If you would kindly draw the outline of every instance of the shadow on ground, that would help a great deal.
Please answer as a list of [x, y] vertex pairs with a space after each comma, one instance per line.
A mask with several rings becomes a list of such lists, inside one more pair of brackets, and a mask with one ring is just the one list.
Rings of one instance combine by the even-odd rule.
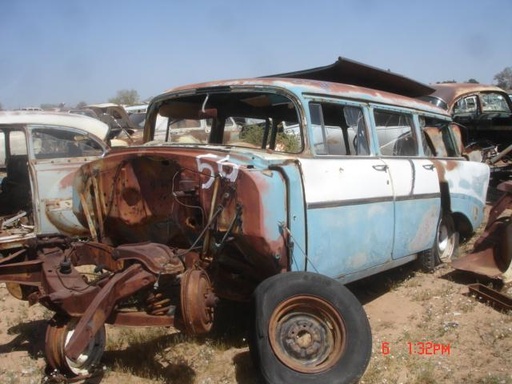
[[[211, 364], [209, 353], [218, 354], [233, 348], [239, 349], [247, 347], [247, 338], [250, 321], [250, 312], [248, 304], [239, 303], [221, 302], [216, 311], [216, 316], [213, 331], [206, 337], [193, 337], [184, 335], [180, 333], [166, 334], [139, 342], [132, 342], [125, 348], [121, 350], [110, 350], [105, 352], [102, 359], [102, 364], [116, 372], [122, 372], [142, 378], [172, 383], [189, 384], [195, 383], [198, 375], [197, 366], [203, 364]], [[249, 351], [243, 351], [234, 355], [232, 361], [234, 365], [237, 383], [252, 384], [260, 384], [258, 373], [254, 366]], [[180, 348], [181, 343], [193, 343], [188, 354], [180, 355], [184, 352]], [[205, 349], [213, 348], [213, 352], [204, 352], [201, 345], [205, 343]], [[180, 349], [179, 353], [173, 354], [173, 348]], [[184, 350], [189, 351], [188, 346]]]
[[7, 335], [16, 335], [16, 337], [6, 344], [0, 344], [0, 354], [16, 351], [26, 351], [32, 359], [38, 358], [44, 355], [45, 337], [47, 322], [46, 320], [36, 320], [34, 321], [24, 322], [11, 327], [7, 331]]

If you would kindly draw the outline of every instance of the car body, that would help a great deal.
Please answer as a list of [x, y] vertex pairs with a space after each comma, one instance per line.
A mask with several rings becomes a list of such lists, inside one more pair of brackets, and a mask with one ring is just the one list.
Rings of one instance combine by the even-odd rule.
[[[95, 242], [117, 249], [139, 248], [139, 244], [164, 244], [178, 251], [190, 274], [203, 275], [202, 287], [222, 299], [247, 301], [255, 294], [256, 327], [253, 347], [266, 382], [305, 382], [314, 376], [319, 382], [342, 382], [367, 364], [367, 348], [353, 356], [360, 356], [352, 363], [333, 357], [338, 344], [319, 343], [325, 351], [327, 363], [310, 368], [314, 357], [307, 352], [295, 356], [294, 337], [284, 335], [302, 324], [311, 324], [305, 333], [313, 332], [314, 324], [333, 324], [331, 331], [325, 331], [338, 341], [338, 318], [344, 318], [346, 324], [359, 323], [359, 330], [347, 330], [342, 339], [358, 338], [358, 345], [367, 346], [364, 318], [357, 320], [330, 312], [338, 298], [350, 296], [339, 288], [326, 292], [317, 287], [329, 283], [316, 277], [345, 284], [418, 259], [433, 267], [436, 262], [448, 261], [455, 252], [459, 234], [469, 236], [482, 223], [490, 170], [485, 163], [469, 162], [460, 154], [460, 136], [448, 113], [427, 103], [389, 92], [333, 82], [274, 77], [213, 82], [176, 88], [153, 99], [148, 109], [143, 146], [112, 151], [100, 160], [85, 164], [77, 175], [75, 193], [84, 198], [74, 208], [82, 224], [94, 222]], [[197, 283], [185, 279], [181, 283], [182, 320], [184, 324], [202, 324], [188, 330], [199, 334], [209, 329], [204, 314], [212, 307], [186, 294]], [[174, 140], [158, 140], [158, 120], [165, 117], [169, 121], [211, 121], [210, 130], [201, 130], [201, 140], [180, 126], [170, 130], [167, 136]], [[243, 125], [238, 135], [231, 135], [226, 123], [231, 119]], [[352, 372], [333, 378], [344, 363], [352, 365]], [[187, 306], [200, 305], [194, 315]], [[96, 203], [106, 193], [107, 197], [99, 208]]]
[[464, 145], [469, 145], [476, 142], [487, 142], [492, 145], [497, 145], [500, 152], [512, 143], [512, 101], [504, 90], [495, 86], [470, 83], [444, 83], [432, 85], [436, 92], [423, 98], [444, 108], [452, 115], [455, 122], [464, 127], [463, 134]]
[[147, 108], [149, 104], [139, 104], [141, 105], [125, 106], [124, 108], [126, 111], [131, 122], [140, 129], [142, 130], [144, 126]]
[[109, 125], [110, 129], [110, 138], [114, 138], [118, 140], [119, 146], [123, 146], [121, 141], [124, 141], [124, 146], [136, 143], [140, 143], [142, 135], [142, 131], [139, 126], [131, 121], [128, 114], [123, 106], [113, 103], [101, 103], [97, 104], [86, 105], [83, 109], [92, 111], [96, 114], [98, 119]]
[[[254, 220], [264, 223], [256, 236], [263, 242], [258, 253], [253, 245], [250, 252], [255, 257], [267, 247], [267, 252], [279, 255], [280, 267], [301, 270], [313, 268], [320, 273], [348, 282], [367, 275], [374, 269], [382, 270], [416, 258], [418, 253], [432, 247], [441, 210], [449, 211], [466, 236], [482, 222], [489, 171], [487, 166], [466, 161], [462, 158], [447, 114], [424, 103], [407, 98], [398, 99], [393, 95], [347, 85], [330, 84], [328, 89], [313, 81], [257, 79], [204, 84], [187, 88], [179, 88], [154, 99], [148, 113], [150, 122], [146, 124], [144, 153], [140, 148], [110, 154], [100, 161], [89, 164], [82, 169], [87, 180], [95, 167], [112, 169], [114, 163], [170, 158], [177, 168], [196, 169], [198, 176], [189, 175], [188, 183], [194, 184], [201, 202], [209, 194], [217, 174], [234, 183], [247, 169], [249, 180], [259, 172], [275, 174], [272, 180], [278, 185], [267, 185], [253, 204]], [[158, 114], [176, 121], [203, 115], [203, 120], [213, 119], [220, 128], [212, 128], [208, 141], [176, 140], [176, 144], [154, 141]], [[127, 237], [108, 236], [116, 244], [122, 244], [129, 239], [150, 240], [152, 235], [148, 225], [155, 225], [169, 215], [162, 209], [150, 219], [146, 210], [143, 217], [130, 216], [128, 225], [123, 211], [111, 212], [111, 218]], [[268, 125], [267, 143], [250, 141], [243, 136], [232, 139], [219, 132], [229, 117], [237, 120], [241, 118], [266, 120]], [[284, 245], [282, 232], [276, 222], [284, 223], [294, 234], [296, 246], [291, 254]], [[297, 123], [301, 131], [286, 135], [278, 130], [283, 121]], [[142, 193], [139, 186], [134, 186], [141, 204], [160, 205], [152, 201], [155, 193]], [[339, 134], [334, 136], [332, 119], [345, 113], [345, 126], [338, 127]], [[340, 98], [346, 102], [323, 102], [321, 98], [309, 94]], [[165, 172], [155, 162], [151, 170], [155, 177]], [[223, 110], [229, 102], [240, 105], [238, 109]], [[366, 234], [357, 242], [351, 241], [357, 232]], [[336, 222], [336, 217], [352, 217], [353, 221]], [[337, 241], [341, 233], [351, 233], [345, 241]], [[345, 254], [343, 259], [333, 259], [325, 255]], [[307, 260], [297, 254], [301, 250], [308, 255]], [[166, 243], [178, 234], [170, 234], [168, 239], [161, 240]], [[174, 134], [189, 137], [189, 131]], [[145, 233], [150, 238], [138, 237], [137, 233]], [[265, 181], [253, 181], [253, 188]], [[442, 201], [450, 201], [449, 206], [442, 207]], [[183, 229], [176, 221], [171, 226]], [[290, 188], [292, 182], [301, 188]], [[258, 138], [266, 137], [263, 131]]]
[[38, 235], [53, 234], [59, 232], [75, 236], [87, 234], [87, 227], [83, 227], [72, 213], [72, 185], [73, 175], [82, 164], [102, 156], [108, 148], [104, 140], [108, 134], [108, 126], [96, 119], [72, 114], [49, 112], [14, 112], [0, 112], [0, 170], [2, 177], [0, 200], [1, 227], [0, 232], [0, 252], [21, 247]]
[[[104, 348], [104, 324], [154, 326], [172, 326], [194, 335], [210, 332], [219, 300], [251, 302], [250, 349], [265, 383], [354, 383], [361, 377], [369, 362], [372, 348], [371, 329], [362, 305], [343, 284], [416, 260], [430, 268], [456, 254], [459, 233], [468, 237], [483, 220], [489, 172], [487, 164], [467, 161], [461, 154], [460, 134], [446, 111], [413, 98], [432, 89], [396, 75], [342, 60], [327, 68], [261, 78], [211, 82], [175, 88], [154, 98], [148, 107], [143, 145], [110, 150], [105, 156], [83, 165], [74, 177], [73, 210], [82, 225], [88, 227], [90, 240], [72, 244], [69, 249], [49, 255], [45, 246], [28, 265], [21, 254], [0, 265], [0, 279], [31, 288], [17, 296], [40, 302], [58, 313], [47, 329], [46, 354], [50, 368], [78, 376], [96, 364]], [[93, 263], [98, 274], [93, 284], [83, 278], [77, 267]], [[167, 120], [165, 140], [158, 140], [159, 121]], [[172, 124], [181, 121], [194, 121], [193, 130]], [[330, 78], [341, 71], [343, 81], [356, 80], [351, 85]], [[373, 89], [362, 86], [368, 80]], [[379, 88], [381, 78], [387, 85]]]

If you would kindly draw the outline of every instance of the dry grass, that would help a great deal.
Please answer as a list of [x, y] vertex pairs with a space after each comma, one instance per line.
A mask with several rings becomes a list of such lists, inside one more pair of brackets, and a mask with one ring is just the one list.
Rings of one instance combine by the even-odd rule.
[[[499, 313], [467, 295], [466, 288], [453, 274], [448, 266], [431, 275], [420, 273], [411, 268], [404, 268], [350, 287], [363, 303], [369, 316], [373, 334], [373, 356], [361, 383], [444, 383], [461, 382], [483, 384], [512, 384], [509, 368], [512, 364], [512, 314]], [[103, 384], [124, 383], [165, 384], [172, 383], [187, 384], [232, 383], [259, 384], [257, 373], [252, 364], [245, 339], [246, 319], [229, 312], [224, 320], [225, 330], [216, 332], [216, 337], [193, 338], [176, 332], [168, 328], [128, 328], [107, 326], [108, 342], [102, 363], [105, 368], [98, 380]], [[4, 288], [0, 288], [0, 309], [4, 315], [0, 320], [0, 382], [12, 384], [40, 383], [44, 376], [43, 344], [45, 321], [52, 314], [39, 306], [27, 307], [26, 303], [12, 300]], [[408, 343], [429, 342], [441, 345], [450, 345], [450, 354], [438, 352], [429, 356], [410, 352]], [[389, 353], [383, 352], [383, 342], [389, 349]]]

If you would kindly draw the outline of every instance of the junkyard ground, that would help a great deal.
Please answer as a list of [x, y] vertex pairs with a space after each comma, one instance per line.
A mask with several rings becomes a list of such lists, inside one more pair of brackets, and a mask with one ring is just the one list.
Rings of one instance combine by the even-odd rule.
[[[512, 314], [500, 312], [468, 295], [467, 285], [478, 281], [488, 285], [494, 282], [478, 279], [472, 275], [455, 271], [446, 264], [431, 274], [421, 273], [414, 266], [410, 265], [353, 284], [349, 287], [361, 301], [369, 317], [373, 335], [373, 352], [371, 361], [361, 383], [451, 383], [512, 384]], [[215, 337], [203, 338], [191, 338], [164, 328], [121, 328], [107, 327], [108, 341], [100, 373], [84, 383], [122, 384], [178, 383], [182, 384], [259, 383], [257, 372], [252, 363], [246, 341], [247, 320], [244, 308], [223, 307], [218, 317], [220, 325]], [[40, 383], [58, 381], [46, 375], [43, 355], [46, 320], [52, 316], [51, 312], [38, 305], [32, 307], [11, 297], [2, 283], [0, 287], [0, 382], [6, 384]], [[461, 248], [461, 255], [471, 249], [472, 240]]]

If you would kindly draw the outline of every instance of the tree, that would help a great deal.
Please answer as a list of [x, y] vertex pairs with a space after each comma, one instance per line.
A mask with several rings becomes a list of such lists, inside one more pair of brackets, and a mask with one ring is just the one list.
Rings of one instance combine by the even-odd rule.
[[4, 110], [3, 109], [3, 107], [1, 103], [0, 104], [0, 111]]
[[501, 88], [507, 90], [512, 89], [512, 67], [506, 67], [505, 69], [498, 73], [494, 76], [494, 80], [496, 81], [496, 85]]
[[122, 90], [118, 91], [116, 97], [112, 98], [108, 100], [109, 102], [118, 104], [123, 105], [134, 105], [138, 103], [139, 103], [139, 96], [137, 91], [132, 89], [133, 90]]
[[480, 83], [475, 79], [473, 78], [470, 78], [467, 82], [467, 83], [478, 84]]
[[88, 104], [84, 101], [80, 101], [76, 106], [75, 108], [78, 109], [85, 108], [87, 105]]

